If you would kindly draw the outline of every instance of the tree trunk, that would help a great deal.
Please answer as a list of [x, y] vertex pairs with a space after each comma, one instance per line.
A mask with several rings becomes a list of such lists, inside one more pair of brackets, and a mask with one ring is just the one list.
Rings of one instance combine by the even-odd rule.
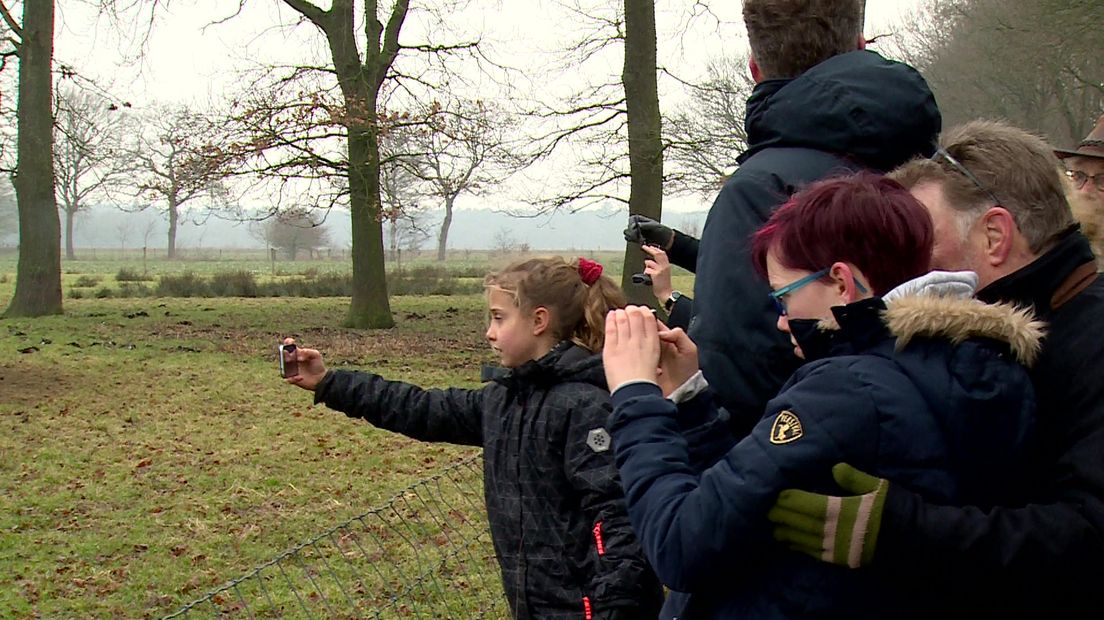
[[[350, 327], [367, 328], [388, 328], [394, 325], [388, 299], [382, 237], [381, 205], [379, 185], [380, 157], [376, 129], [370, 127], [349, 128], [349, 180], [352, 229], [352, 250], [353, 268], [351, 305], [345, 324]], [[373, 122], [375, 118], [375, 98], [369, 103]]]
[[389, 219], [390, 234], [389, 245], [390, 260], [395, 262], [398, 248], [398, 217], [393, 217]]
[[6, 317], [30, 317], [62, 313], [60, 226], [53, 169], [52, 68], [54, 25], [54, 0], [37, 0], [23, 2], [23, 35], [20, 45], [19, 84], [17, 110], [18, 127], [16, 172], [13, 181], [18, 206], [20, 233], [16, 286], [13, 297], [5, 313]]
[[445, 215], [440, 228], [438, 240], [437, 257], [437, 261], [445, 261], [446, 255], [448, 233], [451, 223], [453, 215], [453, 208], [455, 200], [455, 195], [445, 196]]
[[[629, 212], [661, 220], [663, 163], [660, 115], [656, 71], [656, 36], [654, 0], [625, 0], [625, 52], [622, 78], [626, 98], [630, 175]], [[656, 301], [649, 287], [631, 283], [631, 275], [643, 271], [643, 254], [635, 244], [627, 242], [622, 279], [622, 287], [631, 303], [655, 305]]]
[[66, 217], [66, 231], [65, 235], [66, 243], [66, 260], [75, 260], [75, 255], [73, 237], [74, 223], [76, 211], [68, 208], [65, 209]]
[[323, 10], [311, 3], [300, 0], [283, 0], [286, 4], [316, 25], [326, 36], [345, 106], [345, 125], [348, 143], [348, 181], [352, 230], [352, 298], [345, 324], [350, 327], [377, 328], [394, 326], [386, 287], [380, 186], [380, 158], [378, 136], [377, 100], [385, 77], [399, 51], [398, 35], [408, 10], [410, 0], [396, 0], [385, 28], [377, 16], [377, 2], [370, 0], [363, 3], [366, 44], [365, 59], [361, 62], [354, 28], [359, 24], [354, 11], [357, 3], [352, 0], [331, 0], [329, 10]]
[[168, 210], [168, 233], [167, 260], [173, 260], [177, 257], [176, 247], [176, 243], [178, 219], [178, 206], [174, 199], [170, 199]]

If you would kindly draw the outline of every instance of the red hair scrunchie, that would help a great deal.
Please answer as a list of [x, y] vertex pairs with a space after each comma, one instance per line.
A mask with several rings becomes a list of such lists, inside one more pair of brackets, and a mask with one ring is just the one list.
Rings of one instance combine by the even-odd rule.
[[604, 268], [600, 263], [579, 256], [577, 270], [583, 283], [589, 286], [593, 285], [602, 275]]

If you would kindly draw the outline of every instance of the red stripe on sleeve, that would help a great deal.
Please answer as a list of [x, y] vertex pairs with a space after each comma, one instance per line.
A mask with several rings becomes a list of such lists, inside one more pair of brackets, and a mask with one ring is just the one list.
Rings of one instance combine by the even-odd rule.
[[592, 531], [594, 536], [598, 555], [601, 556], [605, 554], [605, 549], [602, 537], [602, 522], [598, 520], [595, 524]]

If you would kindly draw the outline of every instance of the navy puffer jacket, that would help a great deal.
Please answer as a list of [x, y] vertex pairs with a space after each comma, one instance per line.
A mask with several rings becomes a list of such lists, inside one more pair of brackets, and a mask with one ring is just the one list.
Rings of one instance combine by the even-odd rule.
[[[789, 196], [802, 187], [819, 179], [860, 170], [888, 171], [917, 156], [931, 155], [942, 121], [933, 95], [919, 72], [905, 64], [886, 59], [871, 51], [857, 51], [832, 57], [793, 79], [772, 79], [758, 83], [747, 103], [745, 125], [749, 147], [738, 159], [740, 165], [718, 195], [709, 212], [698, 249], [694, 293], [694, 316], [688, 333], [698, 345], [702, 370], [739, 430], [745, 433], [762, 413], [763, 407], [797, 367], [787, 339], [774, 329], [776, 319], [766, 283], [753, 272], [748, 249], [750, 237]], [[671, 260], [681, 265], [691, 248], [681, 243]]]
[[883, 618], [938, 617], [949, 601], [929, 594], [920, 582], [882, 580], [877, 572], [841, 568], [788, 550], [773, 541], [766, 515], [783, 488], [802, 488], [824, 492], [836, 490], [829, 470], [841, 461], [918, 491], [934, 501], [988, 505], [1016, 497], [1033, 424], [1034, 396], [1023, 362], [1030, 362], [1038, 348], [1041, 326], [1025, 313], [972, 300], [914, 296], [894, 300], [887, 311], [879, 298], [833, 309], [839, 327], [818, 342], [800, 341], [809, 363], [801, 367], [766, 407], [766, 413], [747, 438], [732, 445], [716, 460], [699, 456], [700, 441], [687, 430], [687, 416], [700, 415], [708, 391], [678, 409], [651, 384], [632, 384], [616, 391], [611, 427], [632, 523], [657, 574], [672, 590], [661, 617], [694, 620], [702, 618]]

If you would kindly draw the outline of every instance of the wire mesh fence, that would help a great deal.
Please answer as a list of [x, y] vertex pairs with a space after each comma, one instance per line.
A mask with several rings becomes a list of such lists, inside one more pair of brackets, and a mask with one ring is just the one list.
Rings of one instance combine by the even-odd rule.
[[164, 618], [172, 618], [463, 618], [508, 618], [482, 500], [482, 458], [478, 455], [456, 462], [439, 473], [419, 481], [381, 505], [316, 536], [210, 592]]

